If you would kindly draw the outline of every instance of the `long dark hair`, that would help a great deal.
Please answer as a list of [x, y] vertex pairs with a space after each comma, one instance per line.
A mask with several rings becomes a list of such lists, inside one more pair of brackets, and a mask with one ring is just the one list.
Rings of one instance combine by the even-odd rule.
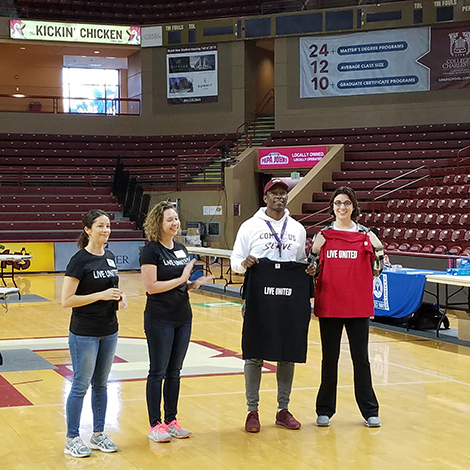
[[334, 200], [338, 195], [343, 194], [347, 196], [351, 201], [353, 205], [353, 210], [351, 216], [352, 220], [353, 219], [357, 218], [361, 213], [355, 191], [351, 188], [346, 186], [341, 186], [336, 189], [333, 194], [329, 202], [330, 207], [329, 208], [329, 213], [334, 215]]
[[88, 245], [89, 239], [88, 235], [84, 229], [86, 227], [90, 229], [97, 218], [103, 215], [110, 218], [108, 214], [105, 211], [97, 209], [92, 209], [86, 214], [82, 220], [83, 227], [83, 231], [79, 236], [77, 240], [77, 246], [80, 250], [84, 248]]

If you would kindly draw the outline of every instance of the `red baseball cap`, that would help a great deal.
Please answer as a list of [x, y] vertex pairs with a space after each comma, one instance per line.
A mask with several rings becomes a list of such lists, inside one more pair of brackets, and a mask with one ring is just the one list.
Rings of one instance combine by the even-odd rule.
[[288, 190], [288, 186], [283, 180], [279, 178], [274, 178], [276, 179], [272, 179], [265, 185], [264, 190], [264, 194], [266, 194], [273, 186], [278, 185], [282, 186], [287, 192]]

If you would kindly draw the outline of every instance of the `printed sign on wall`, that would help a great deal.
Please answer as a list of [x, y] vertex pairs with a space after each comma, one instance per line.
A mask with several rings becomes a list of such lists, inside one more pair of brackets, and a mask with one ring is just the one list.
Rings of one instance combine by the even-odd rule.
[[333, 36], [308, 37], [300, 38], [300, 97], [304, 98], [418, 91], [429, 90], [429, 70], [417, 60], [429, 51], [429, 38], [430, 28], [414, 28], [410, 29], [388, 30]]
[[218, 102], [217, 57], [217, 46], [213, 45], [208, 46], [202, 46], [171, 48], [167, 50], [167, 94], [168, 102], [172, 104], [210, 102]]
[[141, 28], [136, 26], [99, 25], [95, 24], [86, 24], [60, 23], [45, 21], [35, 21], [15, 19], [10, 21], [10, 39], [73, 42], [130, 45], [140, 45], [141, 37]]
[[315, 166], [327, 153], [327, 146], [306, 146], [304, 147], [300, 147], [262, 148], [258, 149], [258, 165], [259, 169], [309, 168]]

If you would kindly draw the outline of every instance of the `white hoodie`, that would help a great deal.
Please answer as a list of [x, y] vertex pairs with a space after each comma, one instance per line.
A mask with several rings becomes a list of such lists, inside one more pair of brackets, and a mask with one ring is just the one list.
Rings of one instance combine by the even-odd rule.
[[[247, 220], [240, 226], [233, 248], [231, 256], [231, 267], [234, 272], [243, 273], [246, 271], [241, 264], [250, 254], [256, 258], [267, 258], [272, 261], [287, 261], [306, 262], [305, 244], [306, 240], [306, 232], [304, 227], [289, 215], [287, 208], [281, 220], [277, 221], [266, 215], [266, 208], [260, 208], [251, 218]], [[275, 232], [280, 237], [283, 225], [287, 217], [287, 226], [282, 241], [282, 245], [281, 252], [279, 251], [278, 244], [269, 227], [266, 221], [270, 222]]]

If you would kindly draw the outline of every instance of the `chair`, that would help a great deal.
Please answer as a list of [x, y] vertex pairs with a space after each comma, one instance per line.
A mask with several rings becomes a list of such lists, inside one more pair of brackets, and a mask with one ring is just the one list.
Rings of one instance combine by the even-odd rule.
[[[453, 230], [451, 237], [451, 241], [455, 243], [460, 242], [460, 243], [464, 241], [465, 241], [465, 236], [467, 231], [464, 229], [456, 229], [458, 230]], [[469, 235], [470, 237], [470, 232]]]
[[414, 220], [416, 216], [416, 214], [412, 213], [407, 213], [409, 214], [404, 214], [404, 216], [400, 221], [400, 222], [394, 220], [395, 225], [396, 224], [399, 223], [404, 226], [408, 226], [414, 224]]
[[433, 252], [434, 248], [434, 246], [430, 244], [427, 244], [422, 248], [421, 253], [427, 253], [429, 254]]
[[415, 243], [410, 247], [408, 251], [414, 253], [420, 253], [424, 247], [420, 244]]
[[427, 214], [418, 213], [420, 214], [415, 214], [415, 216], [413, 220], [413, 225], [419, 228], [423, 228], [424, 226], [424, 222], [426, 215]]
[[410, 244], [405, 242], [399, 245], [401, 246], [398, 247], [398, 251], [401, 251], [406, 252], [410, 250]]
[[434, 213], [430, 213], [426, 215], [424, 219], [424, 224], [428, 226], [434, 226], [436, 223], [436, 221], [438, 214]]
[[453, 230], [447, 229], [443, 229], [445, 230], [441, 230], [439, 234], [439, 241], [443, 242], [447, 242], [451, 241]]
[[415, 212], [419, 199], [409, 199], [406, 205], [406, 210], [409, 212]]
[[452, 197], [457, 196], [460, 194], [459, 191], [459, 186], [455, 185], [450, 185], [452, 186], [448, 186], [445, 194], [448, 196]]
[[396, 242], [392, 242], [388, 244], [386, 250], [387, 252], [392, 251], [397, 251], [399, 246], [400, 245]]
[[443, 183], [447, 185], [452, 184], [454, 183], [454, 179], [456, 175], [454, 174], [448, 174], [443, 177]]
[[448, 210], [451, 212], [459, 211], [459, 207], [461, 202], [461, 199], [459, 198], [454, 198], [449, 201]]
[[382, 224], [385, 225], [389, 225], [393, 223], [394, 218], [396, 214], [394, 213], [386, 213], [383, 217]]
[[449, 248], [448, 253], [452, 255], [457, 256], [461, 254], [463, 250], [462, 247], [458, 246], [459, 245], [455, 245]]
[[435, 220], [435, 223], [440, 226], [443, 225], [447, 225], [450, 214], [446, 213], [441, 213], [443, 214], [438, 214]]
[[433, 254], [438, 254], [442, 255], [447, 254], [447, 247], [444, 245], [439, 245], [433, 250]]
[[374, 213], [365, 213], [367, 214], [362, 214], [363, 216], [363, 221], [365, 225], [373, 224], [374, 223], [374, 219], [376, 214]]
[[416, 209], [421, 210], [426, 209], [429, 203], [429, 200], [427, 199], [419, 199], [417, 202]]
[[390, 199], [387, 203], [387, 209], [393, 212], [393, 211], [397, 209], [398, 204], [399, 200], [397, 199]]
[[430, 199], [427, 204], [426, 207], [428, 210], [433, 210], [437, 209], [439, 200], [437, 199]]
[[465, 228], [470, 228], [470, 214], [462, 214], [459, 220], [459, 225]]
[[416, 236], [418, 231], [416, 228], [409, 228], [411, 229], [406, 229], [403, 236], [403, 239], [407, 241], [412, 241], [416, 240]]
[[450, 199], [445, 198], [447, 199], [442, 199], [438, 200], [437, 207], [438, 210], [441, 211], [448, 210], [448, 206], [450, 201]]
[[419, 197], [425, 197], [427, 194], [429, 187], [418, 187], [416, 191], [416, 195]]
[[456, 214], [449, 214], [446, 224], [451, 227], [455, 227], [459, 225], [458, 224], [461, 216], [460, 212]]
[[441, 230], [439, 229], [432, 229], [431, 231], [430, 229], [427, 235], [427, 240], [431, 242], [435, 242], [439, 241], [439, 237]]
[[418, 229], [418, 230], [415, 237], [416, 241], [423, 241], [427, 240], [427, 238], [429, 230], [427, 229]]

